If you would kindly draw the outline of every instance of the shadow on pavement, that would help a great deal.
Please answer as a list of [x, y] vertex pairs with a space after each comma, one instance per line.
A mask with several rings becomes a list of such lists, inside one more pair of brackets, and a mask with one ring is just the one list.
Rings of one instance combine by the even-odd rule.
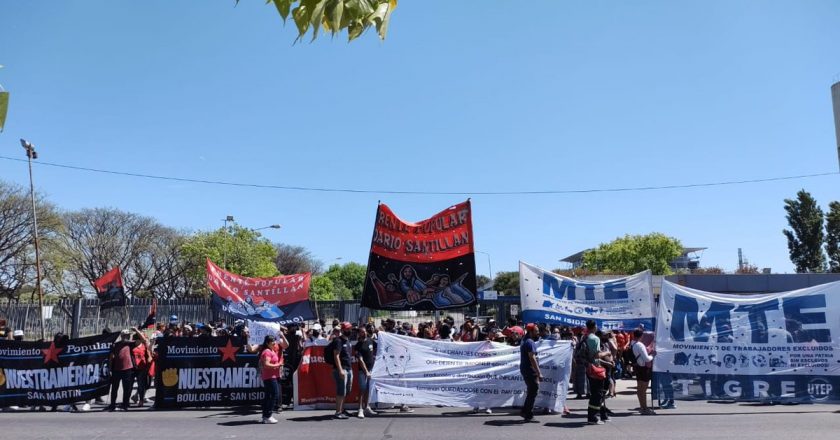
[[329, 414], [327, 415], [314, 416], [302, 417], [293, 417], [286, 420], [296, 422], [311, 422], [322, 421], [333, 420], [333, 415]]
[[249, 425], [255, 424], [259, 424], [261, 423], [257, 420], [242, 420], [238, 421], [222, 422], [217, 423], [217, 425], [222, 426], [226, 426], [231, 427]]
[[508, 426], [518, 426], [525, 425], [531, 423], [539, 423], [535, 420], [531, 422], [527, 422], [521, 419], [517, 420], [493, 420], [485, 422], [484, 421], [484, 425], [491, 426], [499, 427]]
[[563, 428], [581, 428], [585, 426], [587, 426], [587, 422], [582, 422], [559, 423], [546, 423], [542, 426], [550, 427]]

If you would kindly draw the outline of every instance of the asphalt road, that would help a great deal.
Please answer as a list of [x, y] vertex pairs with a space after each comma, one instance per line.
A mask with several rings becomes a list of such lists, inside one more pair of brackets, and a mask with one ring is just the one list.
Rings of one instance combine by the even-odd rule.
[[41, 439], [138, 439], [142, 438], [187, 439], [254, 439], [277, 438], [314, 439], [506, 439], [510, 438], [525, 439], [550, 438], [601, 440], [614, 439], [774, 439], [795, 440], [840, 438], [840, 405], [775, 405], [693, 402], [678, 402], [678, 409], [658, 410], [657, 416], [641, 416], [631, 410], [638, 406], [631, 381], [619, 381], [619, 397], [608, 400], [608, 406], [617, 413], [612, 422], [597, 426], [586, 425], [586, 400], [568, 400], [571, 416], [548, 415], [537, 417], [535, 423], [523, 424], [514, 409], [495, 409], [493, 414], [469, 414], [466, 408], [418, 408], [414, 414], [402, 414], [390, 408], [378, 416], [364, 419], [332, 420], [330, 411], [286, 411], [277, 416], [279, 423], [275, 425], [260, 425], [258, 411], [202, 410], [154, 411], [133, 408], [127, 413], [106, 413], [99, 411], [72, 413], [0, 412], [0, 440]]

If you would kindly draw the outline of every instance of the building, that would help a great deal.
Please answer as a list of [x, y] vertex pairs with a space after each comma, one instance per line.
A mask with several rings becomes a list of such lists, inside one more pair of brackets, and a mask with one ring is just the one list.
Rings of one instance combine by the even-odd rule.
[[[704, 250], [708, 248], [705, 247], [684, 247], [681, 255], [669, 263], [670, 267], [675, 270], [692, 270], [697, 269], [700, 265], [700, 259]], [[583, 263], [583, 255], [592, 248], [590, 248], [571, 255], [560, 260], [560, 262], [567, 263], [571, 265], [570, 269], [577, 269], [582, 267]]]

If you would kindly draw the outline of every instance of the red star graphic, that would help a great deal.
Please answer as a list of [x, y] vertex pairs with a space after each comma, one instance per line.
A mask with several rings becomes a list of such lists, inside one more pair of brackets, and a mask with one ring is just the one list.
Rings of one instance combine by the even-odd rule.
[[48, 364], [52, 359], [55, 363], [59, 363], [58, 356], [63, 350], [63, 348], [57, 348], [54, 342], [51, 342], [50, 347], [46, 349], [41, 350], [44, 356], [44, 364]]
[[228, 339], [226, 346], [217, 348], [222, 355], [222, 362], [229, 360], [235, 363], [236, 359], [236, 354], [241, 347], [234, 347], [230, 339]]

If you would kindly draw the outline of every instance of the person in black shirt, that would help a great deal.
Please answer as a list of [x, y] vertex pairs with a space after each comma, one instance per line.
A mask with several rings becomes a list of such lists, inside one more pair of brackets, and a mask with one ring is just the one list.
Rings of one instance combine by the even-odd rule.
[[331, 341], [334, 365], [333, 377], [336, 383], [336, 412], [334, 417], [337, 419], [347, 419], [348, 417], [344, 412], [344, 402], [346, 397], [350, 392], [352, 385], [352, 369], [351, 365], [352, 349], [352, 345], [349, 339], [352, 329], [352, 325], [348, 322], [343, 322], [340, 326], [341, 334]]
[[358, 331], [358, 341], [354, 348], [359, 364], [359, 379], [360, 401], [358, 416], [360, 418], [364, 418], [365, 414], [370, 415], [377, 414], [370, 408], [368, 400], [369, 396], [368, 390], [369, 388], [370, 372], [374, 364], [377, 345], [376, 341], [367, 337], [367, 331], [364, 327], [360, 327]]
[[526, 334], [521, 343], [520, 348], [520, 372], [526, 385], [526, 397], [521, 414], [525, 422], [529, 422], [534, 418], [533, 410], [537, 393], [539, 389], [539, 383], [542, 379], [540, 368], [536, 355], [537, 348], [535, 342], [539, 337], [539, 330], [537, 325], [533, 323], [526, 324]]

